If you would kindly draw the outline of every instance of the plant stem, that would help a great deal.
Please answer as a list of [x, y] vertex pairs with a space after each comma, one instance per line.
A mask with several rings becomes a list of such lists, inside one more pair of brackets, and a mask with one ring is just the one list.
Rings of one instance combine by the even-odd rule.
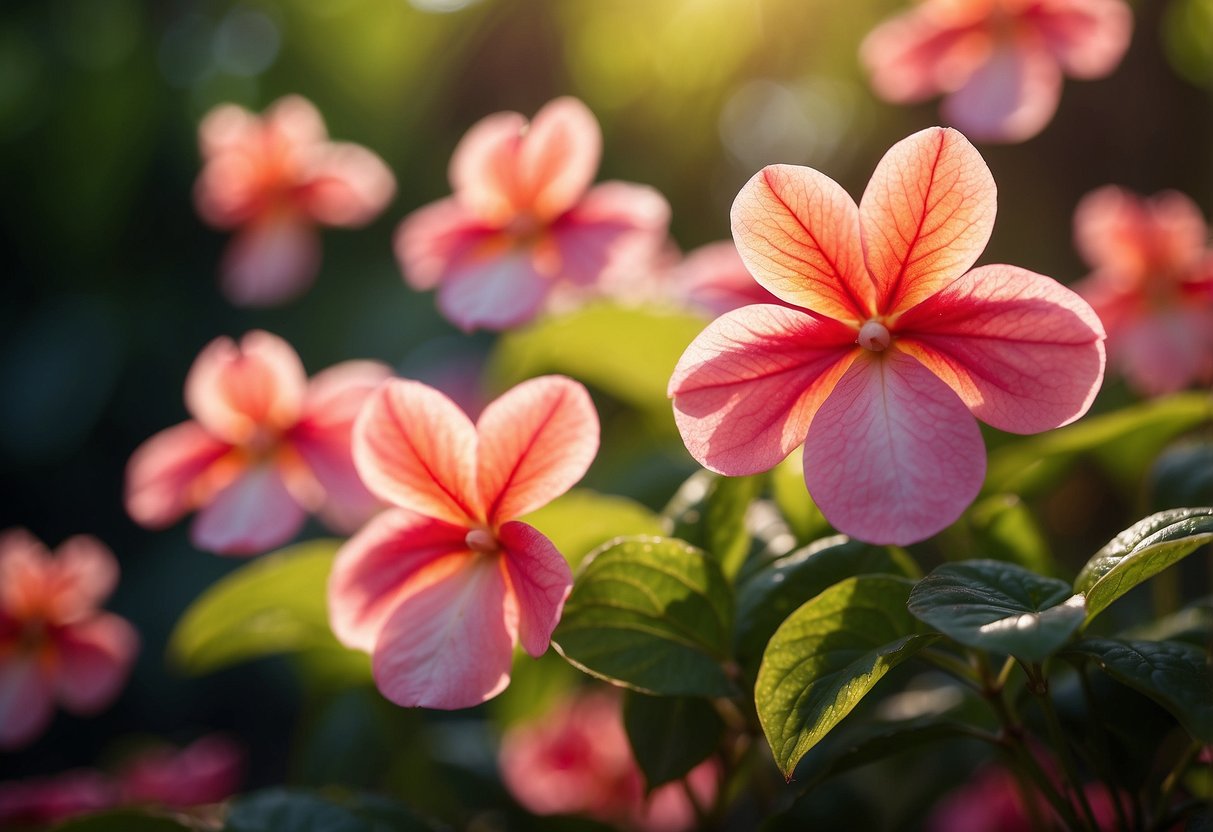
[[932, 648], [926, 648], [918, 654], [920, 658], [951, 675], [976, 690], [981, 690], [977, 675], [972, 667], [951, 654]]
[[1087, 798], [1058, 716], [1049, 695], [1048, 682], [1039, 663], [1024, 666], [1029, 677], [1028, 688], [1035, 697], [1044, 715], [1050, 738], [1063, 769], [1071, 791], [1091, 830], [1098, 830], [1099, 825]]
[[1182, 753], [1174, 766], [1164, 779], [1152, 813], [1153, 822], [1150, 828], [1154, 829], [1161, 828], [1159, 823], [1166, 813], [1167, 806], [1180, 779], [1199, 753], [1203, 746], [1198, 742], [1194, 741]]
[[[1094, 747], [1090, 759], [1091, 767], [1096, 770], [1112, 798], [1113, 806], [1117, 816], [1118, 828], [1124, 832], [1129, 832], [1133, 827], [1126, 814], [1121, 795], [1110, 767], [1106, 764], [1111, 755], [1105, 724], [1103, 720], [1086, 672], [1085, 662], [1075, 666], [1083, 693], [1089, 718], [1087, 723], [1092, 726], [1090, 737]], [[1131, 795], [1132, 802], [1137, 803], [1136, 793], [1124, 792]]]

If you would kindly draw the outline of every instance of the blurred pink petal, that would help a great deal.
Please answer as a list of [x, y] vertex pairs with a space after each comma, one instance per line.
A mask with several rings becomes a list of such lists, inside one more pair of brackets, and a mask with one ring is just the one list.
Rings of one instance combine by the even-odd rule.
[[532, 656], [537, 658], [546, 652], [554, 629], [559, 622], [563, 606], [573, 586], [573, 576], [567, 561], [547, 538], [531, 526], [517, 521], [503, 523], [498, 534], [498, 539], [505, 554], [504, 560], [513, 596], [517, 601], [518, 637], [523, 649]]
[[500, 112], [485, 117], [471, 127], [455, 148], [450, 162], [449, 173], [450, 183], [461, 207], [480, 220], [496, 226], [504, 225], [520, 209], [514, 170], [518, 153], [527, 125], [526, 117], [514, 112]]
[[11, 750], [27, 745], [45, 730], [53, 714], [53, 677], [51, 669], [35, 655], [21, 653], [19, 645], [0, 645], [0, 750]]
[[1039, 133], [1052, 118], [1057, 108], [1061, 93], [1062, 75], [1055, 59], [1042, 49], [1005, 44], [997, 46], [986, 62], [972, 74], [963, 86], [946, 97], [941, 106], [941, 112], [947, 122], [957, 127], [973, 140], [1016, 142], [1023, 141]]
[[59, 664], [56, 689], [60, 701], [68, 711], [84, 715], [94, 714], [108, 706], [117, 696], [125, 684], [139, 646], [139, 638], [133, 627], [124, 619], [109, 613], [97, 613], [88, 620], [60, 629], [56, 635]]
[[487, 258], [466, 264], [449, 274], [438, 290], [438, 306], [448, 320], [467, 332], [482, 328], [496, 330], [508, 329], [532, 319], [542, 307], [552, 286], [550, 278], [538, 272], [531, 254], [525, 251], [517, 251], [506, 256]]
[[222, 736], [213, 735], [204, 737], [179, 750], [168, 746], [158, 746], [142, 751], [125, 765], [120, 775], [121, 791], [126, 802], [155, 804], [172, 808], [188, 808], [222, 801], [230, 797], [240, 788], [246, 759], [242, 746]]
[[647, 186], [623, 182], [606, 182], [591, 188], [578, 203], [552, 225], [552, 241], [558, 254], [559, 272], [549, 275], [582, 286], [591, 286], [621, 270], [633, 270], [649, 267], [665, 240], [670, 214], [669, 204], [659, 192]]
[[420, 208], [409, 215], [400, 223], [394, 237], [394, 250], [399, 264], [409, 285], [416, 290], [422, 291], [435, 288], [451, 273], [466, 265], [474, 263], [478, 255], [483, 255], [486, 247], [492, 247], [492, 240], [497, 236], [497, 229], [476, 218], [457, 198], [449, 197]]
[[49, 776], [0, 783], [0, 824], [16, 824], [15, 828], [22, 829], [28, 824], [51, 824], [78, 816], [111, 808], [117, 804], [119, 795], [112, 782], [98, 771], [80, 769]]
[[1129, 288], [1148, 280], [1153, 273], [1196, 272], [1205, 256], [1208, 237], [1208, 228], [1198, 206], [1187, 196], [1177, 191], [1165, 191], [1146, 199], [1120, 187], [1109, 185], [1096, 189], [1082, 198], [1075, 210], [1074, 221], [1075, 244], [1083, 258], [1089, 265]]
[[362, 146], [348, 143], [330, 143], [315, 148], [305, 158], [299, 195], [299, 201], [304, 212], [319, 224], [340, 227], [358, 227], [368, 224], [383, 211], [395, 193], [395, 179], [383, 160]]
[[279, 469], [274, 465], [262, 464], [247, 469], [234, 481], [216, 494], [210, 502], [199, 511], [191, 527], [191, 540], [198, 548], [226, 555], [248, 556], [260, 553], [289, 542], [301, 529], [306, 518], [306, 511], [296, 500], [289, 490]]
[[787, 305], [759, 283], [747, 269], [734, 243], [730, 239], [702, 246], [688, 253], [676, 268], [670, 282], [676, 300], [715, 317], [743, 306], [761, 303]]
[[515, 170], [515, 179], [522, 206], [527, 206], [539, 221], [550, 221], [572, 208], [585, 193], [597, 172], [602, 150], [602, 136], [597, 120], [585, 104], [573, 97], [562, 97], [551, 101], [537, 112], [520, 144]]
[[1133, 16], [1129, 7], [1119, 0], [1053, 0], [1043, 5], [1050, 7], [1049, 13], [1038, 15], [1041, 34], [1051, 52], [1055, 55], [1067, 74], [1073, 77], [1091, 79], [1106, 76], [1115, 69], [1128, 47], [1133, 25]]
[[49, 578], [48, 596], [49, 618], [58, 623], [70, 623], [89, 614], [109, 597], [117, 585], [119, 571], [117, 562], [110, 550], [96, 538], [89, 535], [76, 535], [66, 540], [57, 548]]
[[1109, 347], [1111, 359], [1132, 387], [1147, 396], [1161, 396], [1180, 391], [1196, 380], [1213, 380], [1213, 303], [1203, 308], [1161, 310], [1125, 323], [1114, 335]]
[[239, 306], [272, 306], [294, 299], [310, 288], [319, 271], [320, 261], [319, 235], [311, 224], [291, 215], [282, 214], [253, 221], [240, 230], [226, 248], [221, 269], [221, 288], [229, 301]]
[[955, 19], [938, 8], [940, 4], [924, 3], [914, 9], [891, 18], [869, 33], [860, 45], [860, 58], [870, 74], [873, 88], [880, 97], [893, 103], [911, 103], [921, 101], [940, 93], [959, 89], [991, 52], [991, 37], [973, 25], [974, 19]]
[[204, 472], [232, 449], [230, 444], [216, 439], [200, 423], [189, 421], [164, 430], [142, 444], [132, 456], [127, 465], [125, 503], [127, 513], [141, 525], [155, 529], [166, 527], [194, 509], [213, 495], [203, 479]]

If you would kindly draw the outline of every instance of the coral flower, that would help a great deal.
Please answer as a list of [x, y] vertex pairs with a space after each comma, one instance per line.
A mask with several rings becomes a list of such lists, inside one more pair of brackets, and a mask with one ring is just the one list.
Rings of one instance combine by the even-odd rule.
[[136, 450], [127, 466], [126, 507], [131, 517], [148, 528], [166, 527], [193, 510], [200, 510], [191, 529], [192, 540], [199, 548], [224, 554], [253, 555], [291, 540], [302, 526], [309, 511], [317, 511], [328, 524], [341, 531], [354, 531], [379, 505], [358, 479], [351, 456], [350, 437], [355, 415], [371, 392], [391, 373], [385, 365], [356, 360], [336, 365], [308, 381], [299, 357], [285, 340], [263, 331], [251, 331], [238, 344], [223, 336], [209, 343], [197, 357], [186, 379], [185, 400], [193, 419], [158, 433]]
[[677, 301], [709, 316], [715, 317], [746, 305], [764, 303], [784, 305], [782, 301], [754, 279], [746, 267], [733, 241], [725, 240], [704, 245], [688, 253], [672, 272], [669, 289]]
[[1079, 204], [1074, 217], [1075, 243], [1094, 272], [1075, 287], [1093, 306], [1107, 327], [1109, 358], [1135, 390], [1151, 396], [1174, 392], [1194, 383], [1207, 384], [1213, 381], [1213, 249], [1208, 248], [1208, 229], [1198, 208], [1187, 196], [1171, 190], [1146, 199], [1114, 186], [1106, 186], [1087, 195]]
[[221, 268], [221, 290], [232, 303], [249, 306], [273, 305], [292, 299], [310, 287], [321, 265], [318, 226], [362, 227], [380, 214], [395, 193], [394, 176], [378, 156], [358, 144], [328, 142], [325, 124], [314, 106], [301, 96], [288, 96], [277, 101], [260, 117], [234, 104], [221, 105], [205, 116], [198, 133], [204, 165], [195, 187], [195, 203], [200, 216], [215, 228], [238, 229], [225, 254]]
[[716, 795], [720, 770], [712, 759], [700, 764], [687, 775], [685, 782], [668, 783], [654, 790], [646, 799], [644, 778], [633, 758], [621, 718], [618, 696], [599, 691], [574, 695], [538, 720], [511, 727], [503, 737], [499, 760], [503, 781], [516, 800], [535, 815], [584, 815], [625, 829], [643, 832], [682, 832], [695, 826], [696, 815], [687, 793], [688, 788], [702, 806], [710, 806]]
[[806, 485], [827, 519], [839, 530], [869, 542], [905, 544], [926, 538], [953, 522], [977, 494], [984, 476], [986, 454], [974, 415], [994, 427], [1016, 433], [1037, 432], [1071, 422], [1086, 412], [1101, 383], [1104, 365], [1103, 330], [1098, 318], [1079, 296], [1047, 277], [1010, 265], [988, 265], [968, 271], [989, 240], [995, 213], [995, 186], [987, 166], [972, 145], [955, 130], [930, 127], [896, 144], [879, 163], [858, 207], [837, 183], [812, 168], [773, 165], [760, 171], [743, 188], [732, 206], [732, 232], [748, 268], [768, 290], [799, 309], [754, 304], [719, 317], [690, 344], [668, 384], [678, 426], [689, 452], [703, 465], [724, 475], [747, 475], [770, 469], [803, 441]]
[[21, 528], [0, 534], [0, 749], [16, 748], [33, 740], [49, 724], [56, 700], [70, 712], [89, 716], [111, 704], [126, 681], [138, 647], [138, 635], [127, 620], [97, 608], [112, 592], [118, 580], [118, 564], [110, 551], [91, 535], [68, 538], [52, 555], [37, 539]]
[[516, 644], [536, 658], [545, 652], [572, 584], [571, 569], [552, 543], [533, 527], [514, 519], [537, 509], [566, 491], [581, 478], [597, 453], [599, 426], [592, 402], [584, 386], [564, 377], [549, 376], [523, 382], [488, 405], [475, 424], [445, 395], [417, 381], [392, 380], [380, 387], [365, 405], [354, 429], [354, 458], [364, 482], [375, 494], [396, 507], [377, 517], [339, 551], [329, 583], [330, 620], [336, 636], [346, 645], [372, 654], [373, 673], [379, 690], [395, 704], [449, 709], [473, 706], [494, 696], [506, 687]]
[[943, 118], [977, 140], [1022, 142], [1040, 132], [1052, 117], [1059, 102], [1063, 74], [1082, 79], [1105, 77], [1118, 65], [1129, 44], [1133, 15], [1123, 0], [924, 0], [917, 7], [879, 25], [863, 42], [860, 53], [878, 95], [893, 103], [917, 102], [944, 93]]
[[544, 106], [529, 124], [519, 113], [503, 112], [488, 116], [473, 126], [458, 144], [451, 160], [449, 176], [454, 195], [417, 210], [400, 224], [395, 243], [397, 256], [409, 284], [417, 290], [438, 289], [437, 302], [442, 314], [463, 329], [507, 329], [531, 321], [557, 294], [587, 291], [610, 272], [631, 267], [652, 257], [665, 237], [670, 208], [662, 196], [649, 187], [613, 181], [590, 187], [600, 160], [602, 139], [597, 121], [585, 105], [574, 98], [559, 98]]

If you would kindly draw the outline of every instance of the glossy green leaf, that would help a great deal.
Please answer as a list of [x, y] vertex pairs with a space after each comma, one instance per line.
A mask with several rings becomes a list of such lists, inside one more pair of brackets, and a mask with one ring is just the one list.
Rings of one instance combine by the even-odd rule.
[[436, 828], [399, 803], [375, 796], [350, 793], [337, 793], [332, 798], [300, 790], [282, 789], [269, 789], [233, 800], [223, 832], [367, 832], [431, 832]]
[[53, 827], [53, 832], [190, 832], [192, 828], [169, 818], [150, 815], [140, 811], [131, 809], [119, 809], [70, 820]]
[[885, 573], [914, 578], [919, 577], [920, 571], [910, 556], [900, 549], [871, 545], [839, 534], [820, 540], [778, 559], [751, 575], [738, 585], [735, 642], [736, 657], [743, 667], [754, 672], [771, 637], [787, 617], [802, 604], [837, 582], [858, 574]]
[[1120, 534], [1106, 545], [1083, 567], [1074, 583], [1074, 591], [1085, 596], [1088, 622], [1134, 587], [1162, 571], [1213, 540], [1213, 507], [1174, 509], [1161, 512], [1144, 519]]
[[585, 672], [642, 692], [665, 695], [729, 696], [733, 688], [721, 664], [728, 659], [733, 613], [732, 592], [716, 561], [697, 548], [675, 538], [631, 537], [609, 542], [586, 558], [582, 565], [552, 641], [564, 657]]
[[714, 753], [726, 726], [709, 700], [691, 697], [656, 697], [630, 692], [624, 700], [623, 712], [624, 724], [634, 756], [645, 776], [647, 788], [651, 790], [661, 785], [681, 778]]
[[540, 509], [522, 518], [549, 538], [574, 568], [594, 548], [616, 537], [628, 535], [663, 535], [665, 528], [661, 517], [640, 503], [625, 497], [603, 494], [587, 489], [574, 489]]
[[1183, 441], [1167, 449], [1155, 462], [1150, 471], [1148, 489], [1152, 506], [1159, 510], [1184, 506], [1213, 505], [1213, 442], [1207, 441]]
[[342, 649], [330, 631], [325, 588], [333, 559], [342, 541], [325, 539], [295, 545], [251, 561], [214, 584], [190, 605], [177, 624], [170, 639], [168, 651], [172, 660], [190, 674], [200, 674], [259, 656], [321, 648]]
[[933, 635], [920, 635], [918, 622], [905, 609], [912, 582], [895, 576], [871, 575], [850, 578], [830, 587], [797, 609], [778, 629], [766, 647], [754, 692], [758, 715], [780, 770], [790, 779], [800, 758], [834, 728], [887, 672], [938, 638]]
[[803, 474], [801, 455], [797, 450], [770, 472], [771, 495], [780, 513], [799, 542], [806, 544], [831, 533], [831, 527], [809, 495]]
[[961, 644], [988, 651], [1014, 655], [1027, 661], [1042, 661], [1063, 645], [1082, 624], [1086, 611], [1082, 596], [1074, 594], [1067, 582], [1041, 576], [1016, 565], [999, 561], [977, 560], [942, 565], [917, 584], [910, 594], [908, 608], [913, 615]]
[[811, 767], [807, 761], [799, 773], [804, 777], [806, 790], [830, 777], [870, 764], [889, 756], [944, 740], [971, 736], [972, 728], [960, 722], [931, 717], [890, 724], [875, 725], [843, 744], [820, 763]]
[[671, 536], [684, 540], [704, 550], [718, 560], [726, 577], [734, 579], [749, 553], [751, 540], [747, 524], [747, 513], [751, 503], [759, 496], [762, 486], [762, 477], [724, 477], [708, 471], [699, 471], [687, 480], [670, 501], [663, 513], [673, 525]]
[[1206, 651], [1200, 647], [1182, 642], [1131, 641], [1112, 639], [1082, 639], [1067, 650], [1067, 655], [1079, 655], [1093, 659], [1110, 676], [1153, 700], [1172, 714], [1194, 738], [1204, 743], [1213, 743], [1213, 670], [1210, 666]]
[[988, 497], [976, 503], [966, 512], [965, 519], [973, 538], [970, 551], [973, 556], [1015, 563], [1037, 573], [1049, 575], [1057, 571], [1044, 536], [1031, 512], [1018, 496], [1011, 494], [1001, 494]]

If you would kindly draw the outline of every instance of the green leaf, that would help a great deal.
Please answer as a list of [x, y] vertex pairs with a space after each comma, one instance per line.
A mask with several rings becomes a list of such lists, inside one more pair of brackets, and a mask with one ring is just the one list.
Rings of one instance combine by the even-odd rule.
[[1015, 493], [1025, 496], [1042, 492], [1055, 485], [1061, 472], [1082, 454], [1091, 454], [1125, 486], [1135, 488], [1149, 463], [1167, 443], [1177, 436], [1213, 419], [1213, 398], [1203, 393], [1185, 393], [1128, 407], [1109, 414], [1084, 419], [1074, 424], [1001, 447], [990, 453], [984, 490], [988, 493]]
[[348, 793], [335, 795], [332, 799], [305, 791], [286, 789], [269, 789], [234, 800], [231, 805], [223, 832], [345, 832], [431, 832], [436, 828], [400, 804], [380, 797]]
[[738, 587], [735, 644], [736, 657], [743, 667], [755, 671], [769, 640], [784, 620], [800, 605], [832, 585], [857, 574], [885, 573], [917, 578], [921, 573], [911, 557], [900, 549], [872, 545], [840, 535], [824, 538], [774, 561], [742, 582]]
[[1213, 504], [1213, 442], [1207, 441], [1185, 441], [1168, 448], [1155, 462], [1150, 473], [1148, 489], [1151, 496], [1151, 504], [1158, 509], [1186, 506]]
[[985, 498], [971, 507], [965, 516], [974, 539], [970, 549], [986, 558], [1015, 563], [1039, 574], [1054, 574], [1057, 570], [1042, 532], [1031, 512], [1018, 496], [1011, 494], [1000, 494]]
[[663, 513], [673, 524], [672, 536], [684, 540], [704, 550], [718, 560], [726, 577], [734, 579], [749, 553], [751, 540], [746, 521], [749, 505], [761, 494], [762, 477], [724, 477], [705, 470], [697, 472], [687, 480], [670, 501]]
[[629, 692], [624, 701], [623, 712], [624, 724], [634, 756], [644, 774], [648, 790], [682, 778], [714, 752], [724, 732], [725, 725], [710, 701], [701, 698], [683, 697], [656, 697]]
[[939, 637], [915, 634], [920, 626], [905, 608], [912, 582], [894, 576], [872, 575], [851, 578], [833, 585], [800, 607], [783, 623], [771, 639], [762, 660], [755, 691], [758, 716], [779, 768], [790, 779], [799, 760], [847, 715], [888, 671], [907, 659]]
[[1088, 622], [1131, 589], [1162, 571], [1213, 540], [1213, 507], [1174, 509], [1158, 513], [1144, 519], [1120, 534], [1106, 545], [1083, 567], [1074, 583], [1074, 591], [1085, 596]]
[[662, 535], [665, 530], [661, 517], [640, 503], [625, 497], [603, 494], [587, 489], [574, 489], [540, 509], [522, 518], [549, 538], [570, 563], [575, 568], [591, 550], [616, 537], [628, 535]]
[[321, 648], [343, 650], [330, 631], [325, 587], [340, 540], [324, 539], [298, 544], [251, 561], [208, 588], [185, 612], [174, 629], [168, 647], [170, 658], [189, 674], [202, 674], [245, 660], [271, 654]]
[[1153, 700], [1172, 714], [1194, 738], [1203, 743], [1213, 743], [1213, 673], [1205, 649], [1182, 642], [1130, 641], [1111, 639], [1085, 639], [1077, 642], [1067, 650], [1067, 655], [1078, 655], [1093, 658], [1108, 675]]
[[908, 610], [915, 616], [961, 644], [988, 651], [1011, 654], [1027, 661], [1042, 661], [1064, 644], [1083, 622], [1086, 609], [1081, 595], [1074, 595], [1066, 582], [1040, 576], [1014, 564], [987, 560], [976, 560], [942, 565], [917, 584], [909, 598]]
[[732, 621], [732, 597], [730, 588], [717, 563], [702, 551], [674, 538], [634, 537], [612, 540], [584, 560], [552, 641], [569, 662], [590, 674], [639, 691], [659, 695], [728, 696], [734, 691], [722, 665], [727, 659]]
[[875, 762], [886, 757], [939, 741], [972, 736], [972, 729], [964, 723], [930, 717], [892, 724], [883, 724], [870, 727], [859, 736], [843, 744], [840, 749], [806, 772], [803, 766], [801, 773], [806, 782], [805, 791], [812, 788], [826, 779]]
[[801, 453], [794, 452], [770, 472], [771, 495], [780, 513], [799, 542], [805, 544], [831, 533], [831, 527], [809, 495], [803, 474]]
[[191, 827], [183, 825], [172, 819], [146, 814], [140, 811], [129, 809], [121, 809], [87, 816], [67, 821], [53, 827], [53, 832], [190, 832]]

